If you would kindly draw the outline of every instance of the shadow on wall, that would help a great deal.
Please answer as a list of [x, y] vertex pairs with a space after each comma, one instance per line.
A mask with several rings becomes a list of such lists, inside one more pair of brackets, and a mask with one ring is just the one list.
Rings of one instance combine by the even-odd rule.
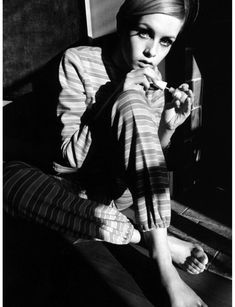
[[86, 34], [85, 8], [84, 1], [70, 0], [57, 0], [53, 1], [47, 0], [42, 1], [22, 0], [16, 1], [11, 0], [4, 2], [3, 11], [3, 75], [4, 99], [10, 99], [29, 92], [32, 90], [31, 79], [37, 71], [41, 69], [45, 64], [69, 46], [85, 38]]
[[56, 104], [58, 95], [60, 88], [57, 75], [60, 56], [59, 55], [38, 72], [31, 76], [30, 81], [32, 88], [32, 92], [21, 95], [14, 99], [12, 103], [5, 105], [3, 113], [3, 131], [4, 135], [3, 154], [4, 161], [13, 160], [22, 160], [43, 168], [49, 169], [59, 142], [59, 133], [57, 133], [59, 127], [56, 121]]
[[85, 9], [84, 1], [70, 0], [42, 1], [22, 0], [16, 1], [5, 1], [3, 8], [3, 90], [4, 100], [13, 102], [4, 106], [3, 119], [3, 129], [4, 137], [3, 150], [4, 160], [20, 159], [35, 164], [40, 167], [48, 169], [54, 156], [59, 137], [55, 129], [56, 125], [56, 99], [60, 90], [58, 80], [58, 65], [63, 51], [69, 47], [80, 44], [84, 44], [87, 36], [86, 32]]

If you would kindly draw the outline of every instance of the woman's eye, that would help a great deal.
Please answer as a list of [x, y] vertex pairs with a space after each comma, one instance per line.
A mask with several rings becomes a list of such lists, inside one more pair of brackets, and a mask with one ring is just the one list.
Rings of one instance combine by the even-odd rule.
[[161, 45], [165, 47], [168, 47], [172, 45], [173, 43], [173, 41], [171, 39], [167, 38], [163, 38], [161, 41]]
[[150, 38], [150, 35], [148, 31], [143, 29], [142, 29], [138, 31], [138, 35], [142, 38]]

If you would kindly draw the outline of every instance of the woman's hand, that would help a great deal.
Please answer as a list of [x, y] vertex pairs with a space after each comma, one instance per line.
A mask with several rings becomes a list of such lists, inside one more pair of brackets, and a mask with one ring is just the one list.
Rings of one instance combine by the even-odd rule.
[[154, 69], [150, 67], [146, 67], [144, 68], [139, 68], [132, 70], [128, 73], [127, 73], [123, 86], [123, 91], [131, 90], [136, 89], [134, 90], [142, 91], [144, 94], [149, 88], [151, 83], [155, 83], [153, 82], [161, 79], [160, 71], [159, 73], [158, 69]]
[[170, 89], [171, 94], [173, 99], [170, 103], [166, 103], [165, 108], [162, 115], [162, 119], [166, 129], [173, 130], [174, 130], [184, 122], [190, 114], [191, 110], [191, 106], [193, 105], [194, 97], [193, 91], [189, 89], [189, 85], [185, 83], [181, 85], [176, 89]]

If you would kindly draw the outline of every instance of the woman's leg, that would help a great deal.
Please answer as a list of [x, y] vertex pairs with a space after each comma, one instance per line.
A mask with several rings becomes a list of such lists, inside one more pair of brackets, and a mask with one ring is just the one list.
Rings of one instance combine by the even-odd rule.
[[132, 194], [138, 223], [149, 250], [150, 254], [158, 269], [160, 274], [161, 281], [167, 292], [170, 300], [171, 306], [206, 306], [197, 294], [182, 281], [178, 273], [172, 264], [172, 257], [167, 236], [167, 227], [170, 221], [170, 199], [168, 185], [168, 176], [162, 151], [158, 136], [158, 122], [154, 117], [143, 95], [135, 91], [129, 91], [122, 94], [114, 105], [112, 115], [112, 125], [114, 137], [119, 158], [123, 163], [125, 171], [127, 184]]
[[22, 162], [14, 161], [4, 163], [3, 178], [3, 186], [4, 208], [10, 214], [16, 216], [21, 216], [45, 225], [64, 234], [70, 235], [74, 238], [93, 238], [117, 244], [126, 244], [130, 242], [133, 232], [133, 226], [127, 218], [117, 210], [114, 205], [109, 206], [93, 201], [81, 198], [67, 189], [60, 180], [50, 175], [47, 175], [38, 169]]
[[114, 141], [114, 168], [118, 160], [118, 166], [115, 171], [124, 174], [126, 183], [131, 192], [136, 213], [137, 222], [141, 230], [146, 231], [155, 228], [169, 226], [170, 220], [170, 201], [168, 175], [162, 150], [158, 135], [158, 127], [160, 119], [155, 115], [145, 99], [144, 95], [137, 91], [131, 90], [121, 94], [113, 105], [111, 117], [112, 137]]
[[[144, 231], [156, 228], [163, 228], [168, 226], [170, 221], [170, 198], [168, 186], [168, 174], [166, 169], [165, 162], [158, 136], [158, 127], [160, 119], [156, 117], [142, 94], [136, 91], [127, 91], [121, 95], [115, 103], [112, 110], [112, 125], [113, 137], [116, 141], [116, 150], [113, 151], [119, 153], [115, 157], [115, 161], [121, 161], [123, 162], [127, 185], [131, 192], [139, 228]], [[184, 267], [189, 273], [196, 274], [203, 271], [208, 261], [208, 259], [201, 246], [172, 237], [168, 237], [168, 243], [173, 261], [178, 264]], [[122, 198], [116, 201], [121, 202]]]

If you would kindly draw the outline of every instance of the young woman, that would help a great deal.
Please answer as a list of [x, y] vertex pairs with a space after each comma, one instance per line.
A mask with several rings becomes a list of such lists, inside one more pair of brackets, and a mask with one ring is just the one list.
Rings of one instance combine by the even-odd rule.
[[[61, 60], [59, 75], [61, 86], [57, 114], [62, 126], [61, 161], [54, 164], [57, 175], [47, 175], [39, 170], [21, 162], [6, 163], [4, 169], [4, 203], [7, 212], [21, 215], [35, 220], [61, 232], [72, 235], [75, 239], [82, 238], [102, 240], [116, 244], [138, 243], [143, 238], [155, 263], [159, 270], [162, 282], [168, 294], [172, 307], [207, 306], [181, 279], [172, 262], [182, 266], [190, 273], [197, 274], [203, 271], [208, 260], [206, 255], [200, 246], [167, 236], [167, 228], [170, 223], [170, 201], [167, 170], [165, 160], [171, 137], [175, 130], [189, 116], [193, 102], [193, 94], [187, 84], [181, 84], [177, 90], [170, 89], [172, 99], [165, 102], [163, 89], [159, 85], [161, 75], [158, 69], [159, 63], [166, 57], [178, 35], [193, 16], [193, 2], [189, 0], [125, 0], [117, 16], [117, 26], [119, 41], [115, 47], [78, 47], [67, 50]], [[121, 211], [131, 206], [135, 212], [135, 225]]]

